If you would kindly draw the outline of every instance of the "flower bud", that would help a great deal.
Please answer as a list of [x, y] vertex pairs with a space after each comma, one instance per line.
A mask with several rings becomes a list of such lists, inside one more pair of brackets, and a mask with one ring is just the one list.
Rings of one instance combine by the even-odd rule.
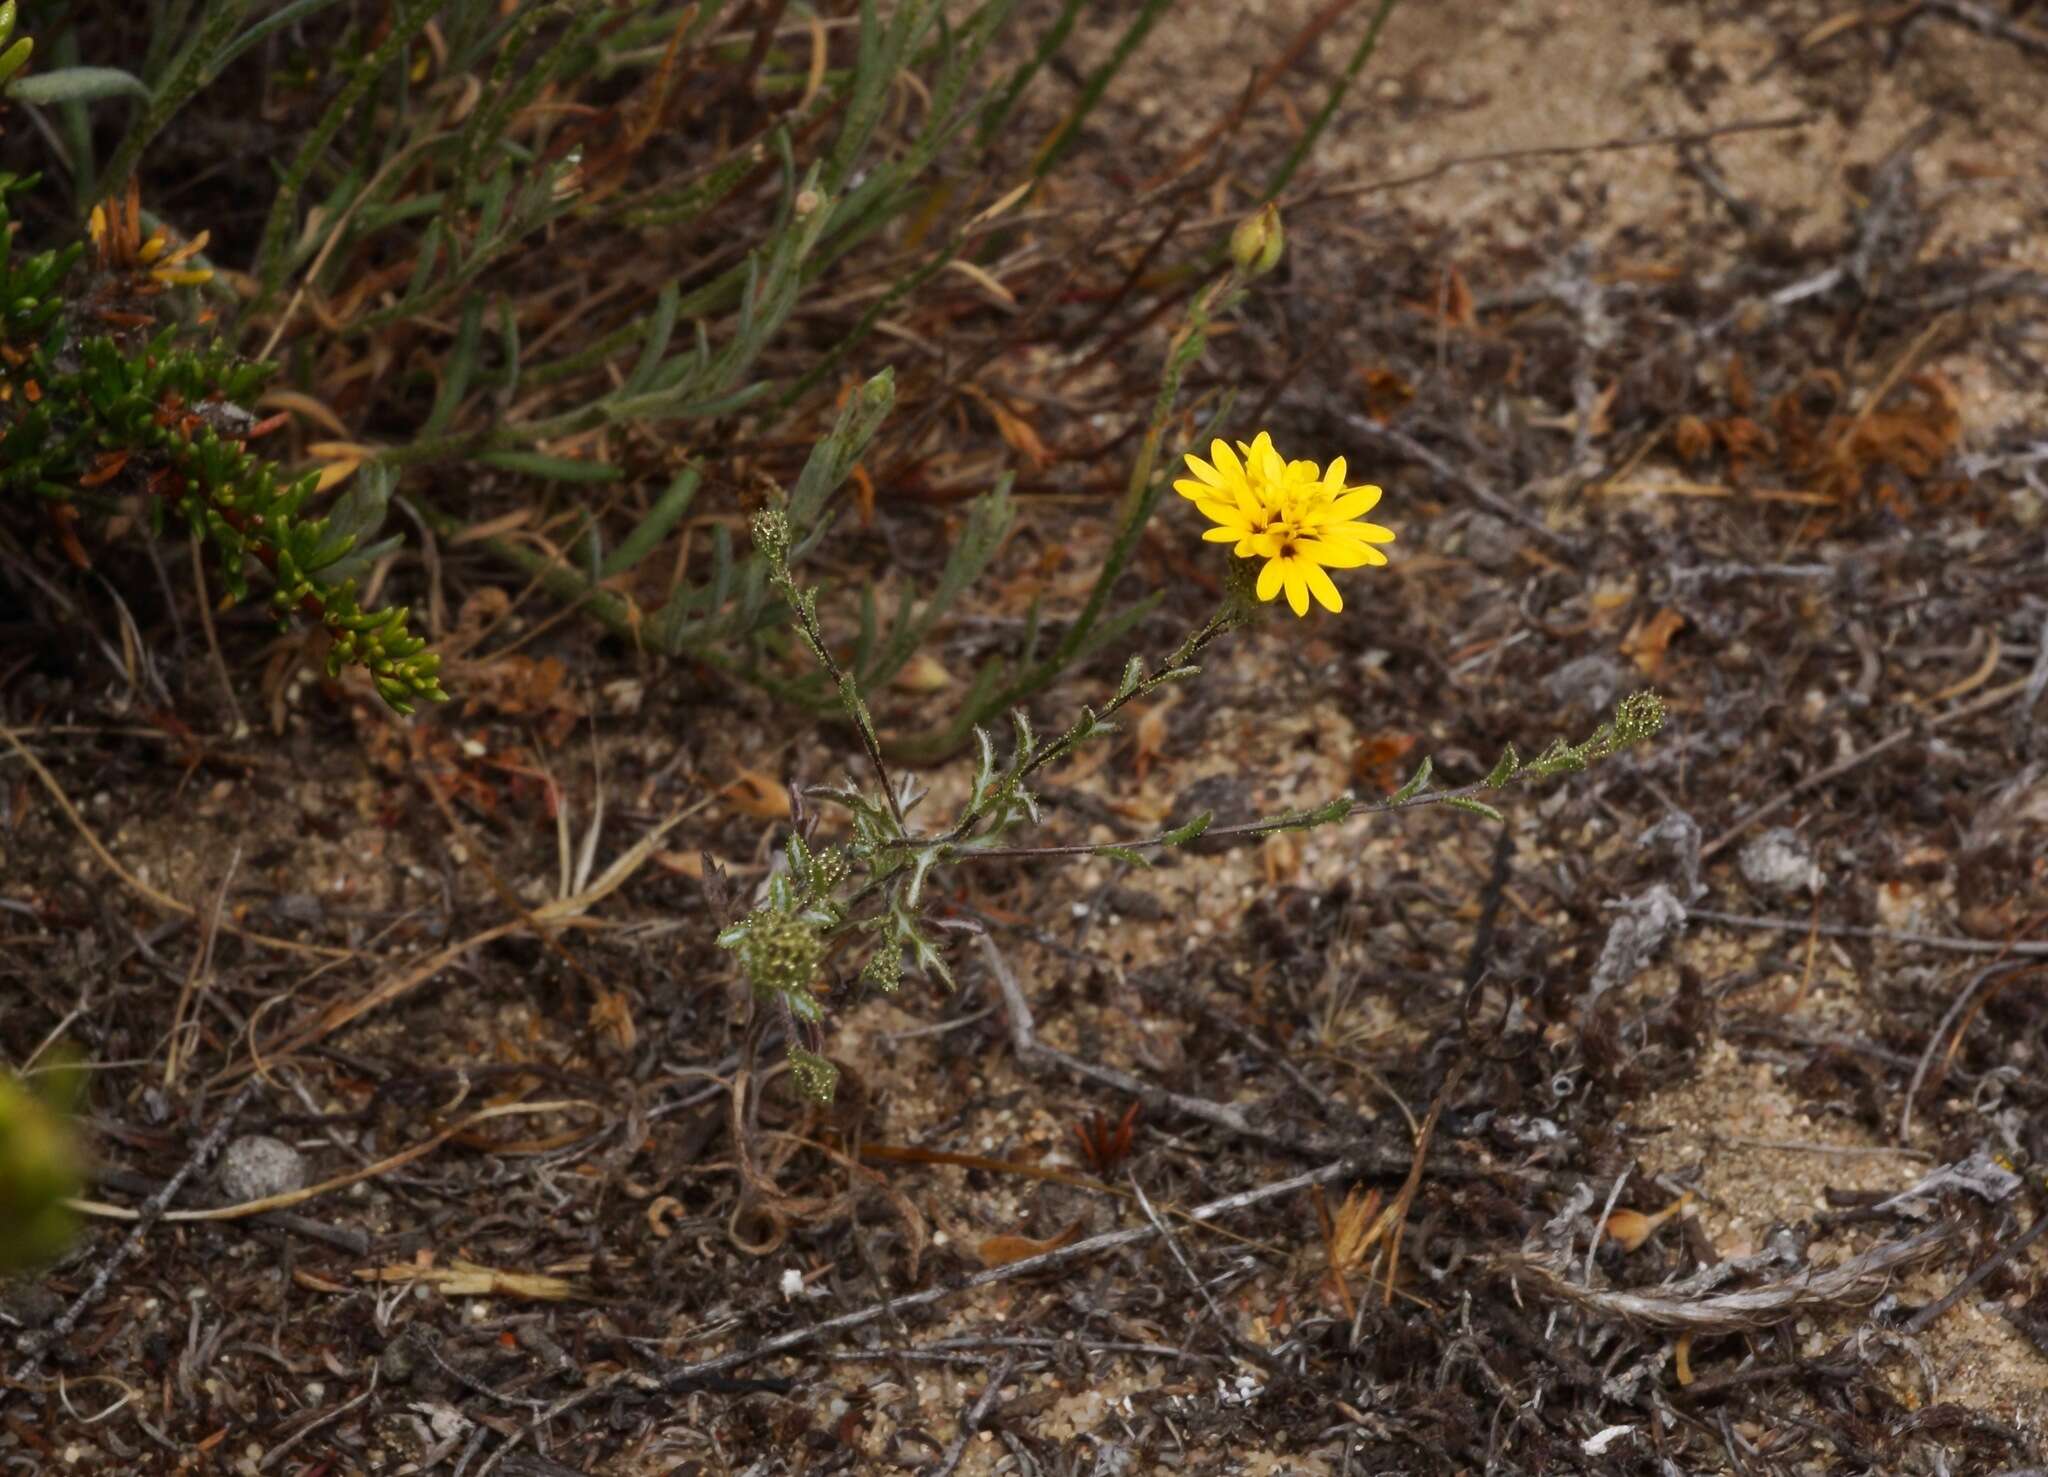
[[786, 558], [791, 539], [787, 518], [780, 510], [768, 509], [756, 514], [752, 520], [751, 531], [755, 547], [774, 565], [781, 565]]
[[1230, 244], [1231, 258], [1248, 277], [1258, 277], [1270, 271], [1278, 264], [1284, 249], [1284, 234], [1277, 206], [1269, 202], [1257, 212], [1244, 218], [1233, 231]]

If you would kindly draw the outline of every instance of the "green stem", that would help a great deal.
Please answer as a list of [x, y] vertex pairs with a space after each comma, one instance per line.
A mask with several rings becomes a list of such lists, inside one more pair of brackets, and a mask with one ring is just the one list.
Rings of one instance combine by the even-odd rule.
[[1267, 185], [1260, 199], [1261, 204], [1276, 200], [1292, 179], [1331, 121], [1349, 90], [1374, 52], [1383, 27], [1400, 0], [1382, 0], [1379, 8], [1343, 71], [1333, 83], [1325, 102]]

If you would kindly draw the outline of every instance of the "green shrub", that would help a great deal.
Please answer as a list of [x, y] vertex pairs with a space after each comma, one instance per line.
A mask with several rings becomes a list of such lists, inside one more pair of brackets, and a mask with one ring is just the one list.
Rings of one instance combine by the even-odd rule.
[[65, 1201], [81, 1193], [82, 1181], [79, 1156], [66, 1119], [82, 1082], [82, 1073], [69, 1069], [41, 1074], [33, 1090], [13, 1074], [0, 1070], [0, 1275], [40, 1265], [62, 1254], [74, 1230], [74, 1216]]

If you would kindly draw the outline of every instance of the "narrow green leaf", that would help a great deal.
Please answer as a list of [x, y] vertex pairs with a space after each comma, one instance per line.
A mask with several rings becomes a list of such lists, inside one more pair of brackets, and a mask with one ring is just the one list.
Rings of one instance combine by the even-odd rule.
[[1443, 803], [1452, 808], [1476, 814], [1504, 825], [1505, 819], [1501, 812], [1492, 806], [1472, 798], [1459, 796], [1444, 797]]
[[1511, 741], [1506, 747], [1487, 777], [1485, 783], [1490, 788], [1501, 788], [1512, 778], [1520, 766], [1520, 758], [1515, 746]]
[[684, 468], [646, 516], [605, 560], [601, 570], [602, 577], [609, 578], [634, 568], [664, 540], [682, 518], [691, 504], [701, 479], [700, 469], [694, 464]]
[[637, 395], [651, 388], [657, 371], [661, 368], [677, 318], [679, 299], [676, 283], [672, 281], [663, 284], [659, 291], [654, 312], [648, 324], [639, 360], [623, 387], [626, 394]]
[[1410, 779], [1390, 797], [1391, 804], [1405, 802], [1420, 793], [1430, 778], [1433, 767], [1433, 760], [1426, 755]]
[[[43, 105], [91, 101], [117, 96], [150, 97], [149, 89], [141, 80], [120, 69], [94, 66], [81, 66], [59, 69], [26, 77], [12, 83], [7, 89], [8, 96], [25, 103]], [[24, 38], [8, 54], [26, 44], [29, 38]]]
[[610, 464], [573, 460], [528, 451], [504, 450], [483, 453], [477, 460], [500, 470], [551, 480], [580, 483], [606, 482], [620, 477], [620, 469]]
[[0, 81], [11, 78], [28, 60], [33, 48], [33, 39], [29, 37], [22, 37], [6, 48], [4, 52], [0, 52]]

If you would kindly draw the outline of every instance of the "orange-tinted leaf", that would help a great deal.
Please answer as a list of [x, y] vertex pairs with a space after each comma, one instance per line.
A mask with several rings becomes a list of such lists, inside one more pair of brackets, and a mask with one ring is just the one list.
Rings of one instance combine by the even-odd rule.
[[1622, 651], [1631, 657], [1646, 676], [1655, 676], [1659, 671], [1672, 638], [1686, 623], [1685, 618], [1673, 608], [1665, 607], [1636, 623], [1622, 642]]
[[1356, 371], [1364, 389], [1365, 411], [1373, 419], [1384, 422], [1414, 399], [1415, 391], [1411, 383], [1391, 369], [1383, 367], [1366, 367]]
[[1710, 452], [1715, 438], [1705, 423], [1696, 416], [1687, 415], [1680, 418], [1674, 430], [1674, 445], [1680, 459], [1688, 465], [1695, 464]]
[[1731, 354], [1727, 372], [1727, 387], [1730, 403], [1738, 411], [1746, 415], [1755, 407], [1754, 391], [1739, 354]]
[[1352, 777], [1362, 785], [1366, 793], [1379, 794], [1397, 790], [1407, 777], [1406, 756], [1416, 747], [1416, 736], [1388, 731], [1362, 739], [1354, 747], [1350, 765]]
[[1078, 1219], [1052, 1238], [1042, 1240], [1016, 1235], [999, 1235], [987, 1238], [979, 1243], [976, 1252], [986, 1267], [998, 1267], [1057, 1250], [1079, 1240], [1083, 1229], [1083, 1220]]
[[768, 820], [789, 819], [791, 812], [788, 791], [782, 783], [764, 772], [749, 769], [740, 771], [739, 775], [720, 791], [743, 814], [755, 819]]

